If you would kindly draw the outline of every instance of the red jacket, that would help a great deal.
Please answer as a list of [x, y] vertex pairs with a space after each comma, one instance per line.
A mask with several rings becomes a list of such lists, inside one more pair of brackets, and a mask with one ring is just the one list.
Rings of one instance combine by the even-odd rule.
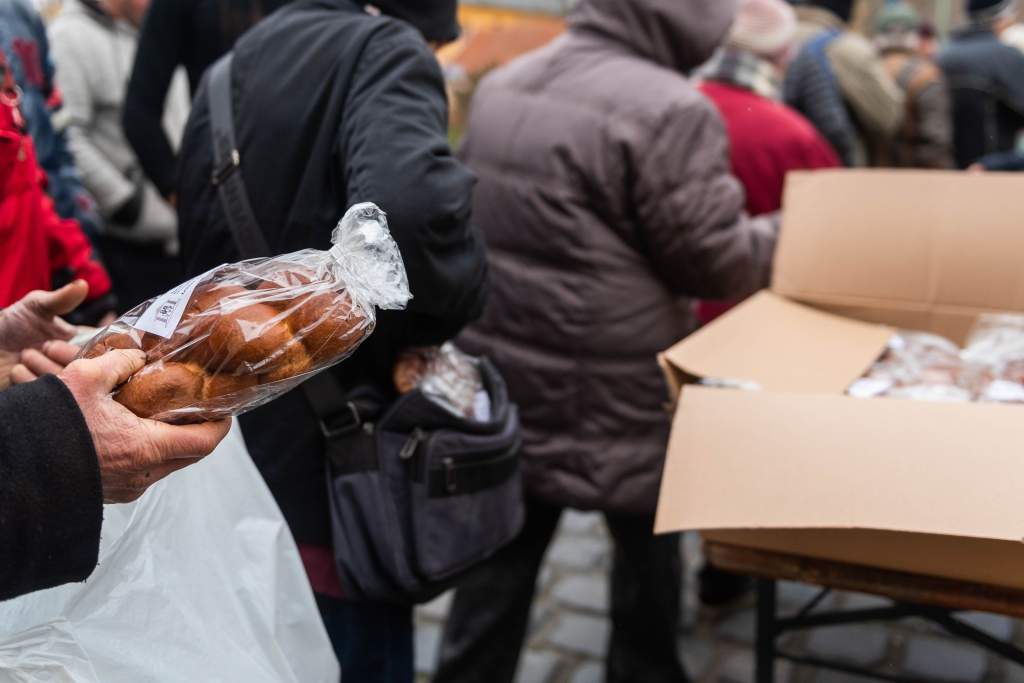
[[[746, 191], [746, 210], [753, 216], [781, 210], [785, 175], [792, 170], [840, 167], [840, 160], [829, 144], [804, 117], [785, 105], [744, 89], [718, 82], [706, 81], [700, 85], [701, 91], [714, 103], [725, 123], [730, 143], [730, 161], [733, 174], [740, 180]], [[734, 303], [704, 301], [698, 307], [698, 316], [702, 323], [709, 322], [729, 309]]]
[[44, 191], [45, 175], [38, 164], [34, 147], [29, 135], [18, 123], [21, 115], [5, 93], [0, 92], [0, 253], [2, 260], [0, 271], [0, 307], [11, 305], [31, 290], [50, 290], [54, 274], [62, 270], [68, 271], [72, 278], [85, 280], [89, 286], [89, 303], [106, 295], [111, 291], [111, 282], [105, 270], [93, 257], [91, 246], [76, 221], [59, 218], [52, 202]]

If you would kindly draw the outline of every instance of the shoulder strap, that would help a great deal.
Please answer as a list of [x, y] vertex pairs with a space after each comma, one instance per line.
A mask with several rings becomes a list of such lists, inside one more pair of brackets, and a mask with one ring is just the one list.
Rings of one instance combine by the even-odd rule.
[[254, 216], [240, 168], [241, 156], [236, 143], [232, 102], [231, 79], [232, 54], [228, 53], [210, 68], [207, 86], [211, 131], [213, 140], [214, 166], [210, 182], [217, 188], [227, 222], [243, 258], [252, 258], [270, 255], [270, 248]]
[[[271, 250], [257, 222], [249, 200], [240, 164], [241, 155], [236, 143], [232, 102], [231, 79], [232, 54], [229, 52], [209, 69], [207, 89], [214, 159], [214, 168], [210, 181], [217, 188], [226, 219], [235, 242], [243, 258], [271, 256]], [[354, 403], [347, 400], [337, 380], [328, 372], [321, 372], [301, 385], [308, 403], [320, 422], [321, 430], [329, 443], [347, 434], [361, 426], [360, 412]]]

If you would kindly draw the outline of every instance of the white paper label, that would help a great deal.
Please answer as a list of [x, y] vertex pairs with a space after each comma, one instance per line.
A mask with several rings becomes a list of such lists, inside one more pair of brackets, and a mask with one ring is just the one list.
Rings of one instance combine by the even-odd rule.
[[154, 334], [165, 338], [170, 338], [180, 321], [192, 293], [205, 274], [194, 278], [156, 298], [133, 326], [137, 329]]

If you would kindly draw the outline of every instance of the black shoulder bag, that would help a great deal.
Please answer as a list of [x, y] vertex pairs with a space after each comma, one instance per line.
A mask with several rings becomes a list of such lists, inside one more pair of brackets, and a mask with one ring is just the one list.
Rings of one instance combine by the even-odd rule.
[[[319, 373], [301, 385], [307, 400], [318, 420], [326, 442], [327, 476], [335, 560], [346, 595], [349, 599], [407, 604], [425, 602], [451, 587], [462, 574], [510, 542], [523, 526], [524, 512], [518, 464], [520, 441], [517, 407], [510, 403], [503, 378], [486, 358], [479, 363], [493, 411], [487, 423], [463, 419], [444, 409], [417, 389], [394, 400], [373, 384], [344, 389], [329, 371]], [[231, 232], [243, 258], [266, 256], [271, 252], [251, 209], [240, 167], [241, 158], [235, 139], [231, 92], [231, 53], [211, 67], [207, 83], [214, 154], [212, 185], [216, 186]]]

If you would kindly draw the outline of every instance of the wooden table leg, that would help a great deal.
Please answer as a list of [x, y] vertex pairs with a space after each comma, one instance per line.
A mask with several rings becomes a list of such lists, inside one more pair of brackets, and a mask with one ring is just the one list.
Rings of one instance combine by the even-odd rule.
[[774, 579], [759, 578], [757, 582], [757, 591], [758, 595], [757, 606], [756, 659], [756, 683], [774, 683], [776, 648], [777, 585]]

